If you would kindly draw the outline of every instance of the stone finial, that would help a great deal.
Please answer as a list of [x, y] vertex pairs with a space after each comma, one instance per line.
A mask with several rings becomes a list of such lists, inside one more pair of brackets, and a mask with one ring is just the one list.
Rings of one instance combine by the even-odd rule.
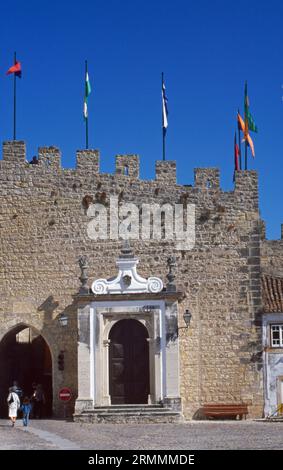
[[127, 259], [134, 258], [134, 256], [131, 246], [130, 248], [129, 240], [127, 239], [125, 239], [121, 251], [121, 255], [120, 253], [119, 258], [124, 258], [122, 259], [129, 258]]
[[79, 278], [81, 282], [81, 286], [79, 290], [80, 295], [81, 294], [85, 294], [89, 293], [89, 289], [87, 284], [88, 282], [88, 277], [87, 272], [88, 266], [87, 257], [84, 255], [83, 255], [79, 257], [79, 265], [81, 270], [81, 274], [80, 278]]
[[175, 278], [176, 259], [174, 256], [170, 256], [167, 260], [167, 263], [169, 271], [166, 277], [167, 277], [168, 281], [167, 287], [167, 291], [171, 292], [175, 292], [176, 290], [176, 285], [174, 284]]

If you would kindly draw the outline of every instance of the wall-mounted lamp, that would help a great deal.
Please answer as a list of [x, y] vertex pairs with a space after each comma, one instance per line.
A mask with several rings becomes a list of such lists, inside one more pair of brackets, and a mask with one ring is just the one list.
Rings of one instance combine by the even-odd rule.
[[183, 318], [186, 326], [184, 327], [180, 327], [183, 328], [188, 328], [190, 324], [192, 316], [191, 312], [187, 309], [186, 310], [183, 315]]
[[179, 335], [179, 330], [182, 329], [188, 329], [191, 321], [192, 315], [191, 313], [187, 308], [183, 315], [183, 319], [185, 324], [185, 326], [178, 327], [177, 324], [177, 317], [173, 315], [168, 318], [167, 332], [166, 335], [167, 341], [175, 341]]
[[62, 313], [63, 314], [60, 314], [58, 319], [60, 326], [65, 327], [67, 326], [68, 322], [68, 318], [66, 314]]

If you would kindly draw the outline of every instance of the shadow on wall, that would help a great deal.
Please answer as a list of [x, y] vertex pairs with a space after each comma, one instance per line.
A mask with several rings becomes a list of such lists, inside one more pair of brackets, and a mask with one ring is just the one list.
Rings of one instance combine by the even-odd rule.
[[44, 311], [45, 316], [44, 320], [48, 320], [51, 321], [53, 317], [53, 313], [59, 305], [59, 302], [54, 299], [53, 295], [50, 295], [37, 309], [39, 312]]

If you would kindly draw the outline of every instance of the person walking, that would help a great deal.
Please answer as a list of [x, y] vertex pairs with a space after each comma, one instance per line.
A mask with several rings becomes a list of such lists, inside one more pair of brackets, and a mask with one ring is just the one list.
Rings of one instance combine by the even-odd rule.
[[13, 387], [12, 387], [14, 392], [17, 393], [18, 396], [20, 400], [21, 401], [23, 397], [23, 392], [22, 388], [18, 385], [18, 381], [14, 380], [13, 383]]
[[10, 387], [9, 390], [9, 394], [7, 398], [7, 401], [9, 409], [8, 413], [9, 415], [10, 420], [11, 418], [12, 427], [14, 427], [16, 421], [18, 408], [20, 407], [20, 400], [17, 393], [14, 391], [14, 387]]
[[23, 426], [28, 426], [29, 416], [31, 411], [32, 405], [31, 407], [30, 399], [27, 397], [25, 397], [21, 406], [22, 414], [23, 412]]

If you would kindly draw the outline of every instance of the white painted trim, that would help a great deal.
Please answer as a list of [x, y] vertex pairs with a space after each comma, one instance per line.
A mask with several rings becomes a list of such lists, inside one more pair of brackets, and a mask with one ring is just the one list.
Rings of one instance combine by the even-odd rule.
[[[276, 407], [278, 404], [278, 379], [281, 375], [280, 370], [282, 371], [283, 369], [278, 367], [274, 368], [274, 364], [272, 360], [272, 356], [278, 358], [283, 357], [283, 349], [279, 347], [272, 347], [270, 333], [270, 325], [283, 322], [283, 313], [273, 313], [271, 314], [264, 314], [262, 317], [262, 343], [264, 352], [263, 353], [263, 359], [264, 365], [263, 369], [264, 391], [264, 415], [267, 416], [275, 411]], [[276, 390], [274, 388], [274, 383], [275, 379], [277, 383]], [[282, 349], [282, 353], [278, 353], [278, 349]], [[264, 349], [268, 348], [268, 350]]]
[[165, 320], [165, 301], [163, 307], [160, 313], [160, 326], [161, 348], [162, 353], [161, 362], [161, 366], [160, 370], [161, 376], [160, 378], [162, 386], [162, 392], [161, 401], [167, 394], [167, 389], [166, 358], [166, 341]]
[[272, 347], [271, 340], [269, 332], [269, 328], [271, 324], [283, 324], [283, 313], [276, 313], [272, 314], [264, 314], [262, 317], [262, 341], [263, 347], [269, 347], [275, 349], [276, 349], [276, 347]]
[[[149, 336], [152, 340], [149, 344], [149, 353], [150, 395], [154, 402], [161, 400], [166, 396], [166, 363], [165, 358], [166, 354], [165, 327], [165, 300], [152, 300], [150, 301], [146, 300], [104, 301], [94, 301], [89, 305], [93, 313], [91, 322], [92, 340], [91, 339], [92, 349], [91, 354], [93, 358], [91, 362], [92, 371], [91, 376], [97, 375], [93, 380], [93, 395], [96, 405], [109, 405], [109, 365], [108, 348], [105, 349], [105, 344], [108, 340], [110, 331], [114, 324], [128, 315], [132, 318], [142, 322], [147, 329]], [[149, 306], [156, 307], [151, 317], [148, 311], [141, 312], [142, 307]], [[161, 337], [160, 351], [158, 355], [155, 351], [156, 344], [155, 341], [158, 336]], [[96, 328], [99, 328], [99, 340], [97, 344], [95, 343], [97, 336]], [[156, 327], [156, 315], [158, 315], [159, 328]], [[154, 383], [151, 382], [153, 377], [155, 377]], [[108, 320], [108, 313], [111, 314]], [[105, 308], [105, 312], [101, 311]]]
[[90, 325], [89, 324], [90, 330], [90, 374], [89, 378], [90, 382], [90, 393], [92, 400], [93, 398], [93, 403], [95, 403], [96, 396], [95, 381], [95, 374], [92, 372], [95, 371], [95, 364], [96, 360], [95, 355], [95, 332], [96, 318], [94, 309], [90, 306], [90, 313], [89, 317]]
[[100, 301], [96, 300], [92, 302], [91, 303], [91, 307], [95, 308], [98, 307], [102, 307], [102, 308], [115, 306], [116, 307], [124, 306], [128, 307], [133, 306], [139, 307], [151, 305], [158, 306], [162, 304], [162, 303], [165, 304], [165, 301], [162, 299], [158, 300], [119, 300], [117, 303], [117, 300], [109, 301]]

